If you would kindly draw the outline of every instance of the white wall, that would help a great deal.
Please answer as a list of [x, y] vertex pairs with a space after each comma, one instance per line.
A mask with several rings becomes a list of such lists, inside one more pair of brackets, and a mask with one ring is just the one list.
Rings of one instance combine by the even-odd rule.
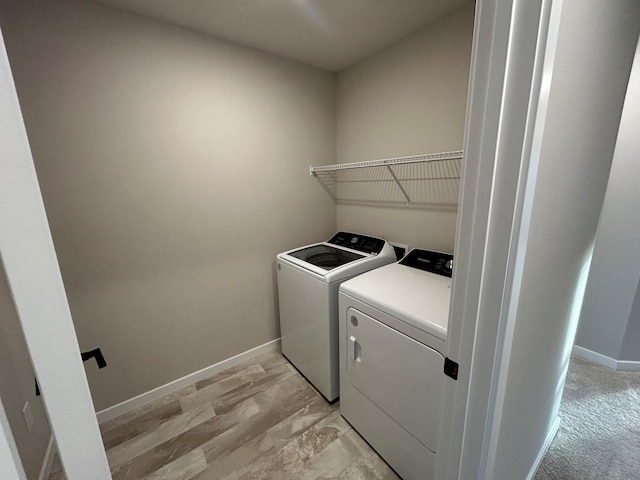
[[277, 252], [330, 237], [335, 230], [335, 207], [320, 186], [308, 176], [308, 165], [335, 163], [335, 76], [331, 73], [150, 20], [100, 4], [70, 0], [46, 2], [15, 0], [0, 4], [0, 17], [36, 166], [81, 348], [86, 350], [101, 346], [109, 366], [102, 370], [86, 364], [96, 408], [102, 409], [278, 337], [274, 261]]
[[[473, 30], [474, 3], [471, 2], [393, 45], [338, 73], [337, 82], [337, 163], [344, 163], [455, 150], [462, 149]], [[391, 240], [409, 244], [413, 247], [420, 247], [452, 252], [455, 234], [456, 211], [421, 210], [351, 205], [337, 205], [338, 228], [374, 235], [381, 235]]]
[[596, 0], [565, 0], [561, 19], [556, 55], [540, 154], [518, 299], [515, 308], [515, 327], [506, 336], [510, 353], [505, 387], [500, 402], [501, 421], [498, 430], [492, 479], [524, 479], [529, 474], [557, 416], [584, 288], [600, 210], [604, 196], [622, 106], [640, 23], [640, 4], [634, 0], [607, 3]]
[[638, 183], [640, 176], [640, 139], [637, 134], [640, 130], [640, 48], [637, 48], [621, 119], [609, 181], [599, 224], [591, 268], [576, 341], [577, 345], [615, 360], [640, 361], [640, 296], [638, 291], [640, 280], [640, 218], [637, 211], [640, 198]]

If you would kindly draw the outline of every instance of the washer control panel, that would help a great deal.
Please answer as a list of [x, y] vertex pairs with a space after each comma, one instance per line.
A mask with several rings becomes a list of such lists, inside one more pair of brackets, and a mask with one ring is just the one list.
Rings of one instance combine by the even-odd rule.
[[404, 265], [451, 278], [452, 277], [453, 261], [453, 255], [449, 254], [418, 249], [414, 249], [398, 263]]
[[338, 232], [327, 242], [335, 245], [353, 249], [369, 254], [376, 255], [381, 252], [384, 246], [385, 242], [383, 239], [345, 232]]

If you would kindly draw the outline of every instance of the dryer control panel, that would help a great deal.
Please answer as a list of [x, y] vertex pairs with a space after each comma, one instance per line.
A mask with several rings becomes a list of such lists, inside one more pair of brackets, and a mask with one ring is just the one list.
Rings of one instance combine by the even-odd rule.
[[451, 278], [452, 277], [453, 259], [453, 255], [445, 253], [429, 251], [418, 249], [414, 249], [399, 262], [399, 264], [404, 265]]
[[381, 252], [385, 244], [385, 240], [378, 238], [361, 235], [345, 232], [337, 232], [328, 242], [328, 243], [360, 251], [369, 254], [376, 255]]

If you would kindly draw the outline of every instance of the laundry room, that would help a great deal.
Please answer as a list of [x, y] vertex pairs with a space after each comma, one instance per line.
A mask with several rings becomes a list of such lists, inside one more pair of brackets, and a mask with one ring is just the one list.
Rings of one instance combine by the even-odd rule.
[[341, 230], [379, 237], [406, 245], [452, 252], [455, 233], [456, 209], [374, 205], [337, 205], [310, 173], [308, 167], [461, 150], [471, 54], [474, 10], [472, 1], [442, 2], [425, 26], [414, 19], [410, 30], [350, 64], [329, 58], [323, 69], [117, 8], [119, 2], [49, 1], [2, 1], [0, 21], [81, 351], [100, 348], [109, 366], [99, 370], [93, 362], [85, 364], [95, 408], [99, 412], [260, 346], [271, 346], [279, 336], [275, 255], [295, 247], [325, 240]]
[[[629, 0], [616, 7], [570, 0], [560, 29], [560, 2], [502, 2], [496, 11], [485, 1], [481, 29], [475, 0], [379, 2], [377, 13], [367, 11], [366, 0], [340, 4], [342, 17], [321, 2], [122, 0], [1, 0], [0, 27], [38, 182], [73, 324], [39, 345], [61, 372], [68, 367], [58, 340], [65, 335], [81, 347], [76, 360], [93, 421], [68, 428], [81, 402], [43, 378], [34, 358], [11, 258], [1, 250], [0, 420], [8, 419], [27, 480], [63, 480], [65, 472], [96, 471], [95, 478], [133, 479], [308, 478], [433, 478], [436, 467], [500, 473], [486, 478], [533, 478], [559, 427], [558, 410], [584, 288], [591, 299], [578, 335], [582, 356], [614, 368], [637, 363], [637, 274], [631, 265], [623, 269], [629, 284], [621, 303], [630, 307], [612, 332], [605, 332], [599, 298], [616, 299], [608, 290], [615, 233], [595, 244], [594, 262], [600, 274], [586, 285], [596, 229], [612, 157], [638, 32], [630, 21], [640, 10]], [[622, 227], [614, 212], [633, 203], [616, 197], [605, 202], [601, 231], [616, 232]], [[630, 167], [614, 157], [610, 189], [629, 189]], [[463, 141], [475, 155], [462, 183]], [[98, 458], [75, 452], [92, 441], [100, 440]], [[463, 268], [453, 284], [454, 243]], [[52, 431], [58, 429], [60, 456], [69, 463], [60, 466]], [[315, 330], [318, 319], [330, 319], [331, 331]], [[436, 458], [436, 439], [453, 453]], [[455, 342], [448, 342], [447, 321], [454, 322]], [[460, 399], [476, 409], [473, 424]], [[475, 76], [476, 104], [467, 103]], [[464, 450], [484, 455], [459, 461]], [[633, 258], [635, 240], [621, 245]], [[12, 236], [0, 228], [0, 248]], [[461, 221], [458, 191], [468, 213]], [[45, 410], [46, 395], [61, 401]], [[618, 37], [607, 33], [620, 23]], [[362, 28], [348, 29], [358, 17]]]

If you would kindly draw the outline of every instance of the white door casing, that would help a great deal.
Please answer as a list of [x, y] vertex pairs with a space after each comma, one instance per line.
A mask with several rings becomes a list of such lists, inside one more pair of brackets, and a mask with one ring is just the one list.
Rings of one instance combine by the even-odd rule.
[[[516, 252], [526, 235], [521, 236], [520, 227], [526, 225], [528, 212], [524, 208], [525, 192], [535, 188], [535, 175], [530, 173], [531, 150], [537, 121], [543, 120], [546, 96], [540, 92], [549, 87], [550, 77], [542, 78], [545, 53], [552, 56], [555, 44], [547, 41], [549, 35], [555, 39], [556, 31], [550, 31], [552, 0], [477, 0], [465, 136], [464, 157], [455, 250], [454, 274], [446, 356], [460, 364], [458, 380], [446, 379], [444, 412], [441, 421], [436, 476], [437, 480], [485, 478], [491, 463], [495, 416], [501, 414], [496, 409], [496, 393], [502, 385], [501, 370], [507, 367], [504, 363], [505, 334], [516, 319], [508, 316], [510, 294], [522, 272], [516, 271]], [[554, 11], [556, 28], [562, 0], [555, 0]]]
[[[111, 477], [86, 378], [78, 344], [51, 236], [5, 47], [3, 39], [0, 43], [0, 255], [36, 373], [51, 426], [68, 480], [110, 480]], [[5, 458], [6, 448], [2, 441], [0, 455]], [[3, 434], [12, 437], [3, 424]]]

